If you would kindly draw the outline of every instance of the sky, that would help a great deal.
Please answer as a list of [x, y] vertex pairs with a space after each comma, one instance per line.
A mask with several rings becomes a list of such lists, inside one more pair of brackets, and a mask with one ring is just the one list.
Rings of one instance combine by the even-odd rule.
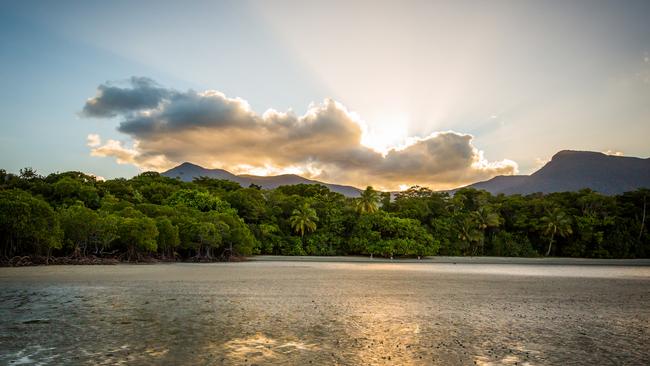
[[294, 173], [328, 182], [398, 190], [416, 184], [444, 190], [503, 174], [531, 174], [562, 149], [597, 151], [643, 157], [650, 154], [650, 1], [584, 1], [169, 1], [0, 1], [0, 167], [12, 172], [28, 166], [43, 174], [74, 169], [106, 178], [130, 177], [146, 170], [163, 171], [185, 161], [238, 173], [269, 174]]

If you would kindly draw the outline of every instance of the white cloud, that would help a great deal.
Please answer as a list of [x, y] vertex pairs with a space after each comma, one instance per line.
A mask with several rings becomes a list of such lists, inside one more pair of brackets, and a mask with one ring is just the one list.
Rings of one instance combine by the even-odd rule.
[[623, 156], [624, 154], [623, 152], [614, 150], [609, 150], [602, 152], [607, 155], [618, 156]]
[[87, 137], [87, 146], [92, 147], [98, 147], [100, 144], [101, 146], [101, 139], [99, 135], [97, 134], [89, 134]]

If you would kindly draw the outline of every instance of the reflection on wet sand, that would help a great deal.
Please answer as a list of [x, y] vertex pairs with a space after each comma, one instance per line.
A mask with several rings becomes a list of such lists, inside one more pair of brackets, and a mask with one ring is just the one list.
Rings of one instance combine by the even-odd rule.
[[0, 364], [169, 364], [233, 365], [250, 364], [390, 364], [401, 365], [450, 364], [507, 365], [628, 363], [637, 365], [650, 358], [647, 346], [650, 324], [646, 303], [650, 291], [648, 269], [586, 269], [585, 277], [579, 268], [534, 268], [527, 277], [525, 264], [521, 268], [490, 266], [481, 269], [481, 265], [437, 267], [401, 264], [371, 266], [358, 264], [323, 263], [291, 264], [276, 262], [202, 265], [171, 265], [88, 267], [54, 267], [0, 269]]
[[235, 363], [267, 363], [281, 360], [283, 356], [296, 352], [303, 352], [307, 354], [303, 355], [308, 358], [311, 356], [307, 353], [318, 350], [318, 346], [314, 344], [306, 344], [298, 340], [286, 341], [279, 341], [258, 333], [253, 336], [245, 338], [237, 338], [229, 341], [224, 344], [217, 344], [206, 349], [206, 352], [221, 354], [229, 361]]

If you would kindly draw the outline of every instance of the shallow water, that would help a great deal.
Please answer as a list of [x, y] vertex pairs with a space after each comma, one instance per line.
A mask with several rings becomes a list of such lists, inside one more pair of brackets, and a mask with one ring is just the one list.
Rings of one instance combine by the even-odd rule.
[[487, 264], [249, 262], [226, 264], [182, 264], [0, 268], [0, 364], [234, 364], [464, 364], [585, 364], [648, 364], [650, 356], [650, 267]]

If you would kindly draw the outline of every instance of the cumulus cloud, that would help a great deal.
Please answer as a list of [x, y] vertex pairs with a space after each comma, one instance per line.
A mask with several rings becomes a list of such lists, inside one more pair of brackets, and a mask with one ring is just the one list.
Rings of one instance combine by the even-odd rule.
[[163, 88], [150, 79], [133, 77], [126, 86], [103, 84], [98, 87], [97, 95], [86, 102], [82, 115], [89, 117], [120, 117], [118, 130], [133, 139], [132, 148], [116, 140], [109, 140], [102, 145], [98, 135], [88, 135], [88, 142], [93, 156], [113, 156], [122, 164], [133, 164], [144, 170], [164, 170], [186, 160], [208, 167], [218, 167], [238, 173], [275, 173], [290, 172], [325, 181], [359, 186], [372, 185], [384, 189], [397, 189], [401, 186], [418, 184], [435, 188], [450, 188], [502, 174], [514, 174], [517, 169], [516, 163], [508, 160], [493, 162], [486, 160], [483, 153], [472, 145], [472, 136], [451, 131], [437, 132], [422, 138], [412, 138], [409, 145], [383, 154], [361, 144], [364, 125], [357, 115], [347, 110], [345, 106], [331, 99], [310, 106], [305, 115], [269, 110], [261, 115], [253, 111], [245, 100], [238, 98], [229, 98], [219, 91], [183, 92]]
[[89, 142], [88, 146], [92, 147], [91, 156], [102, 157], [115, 157], [117, 164], [131, 164], [136, 166], [143, 170], [149, 171], [154, 170], [158, 171], [167, 169], [175, 164], [170, 161], [162, 154], [149, 154], [139, 149], [139, 141], [134, 143], [132, 148], [125, 146], [118, 140], [108, 139], [105, 144], [92, 146]]

